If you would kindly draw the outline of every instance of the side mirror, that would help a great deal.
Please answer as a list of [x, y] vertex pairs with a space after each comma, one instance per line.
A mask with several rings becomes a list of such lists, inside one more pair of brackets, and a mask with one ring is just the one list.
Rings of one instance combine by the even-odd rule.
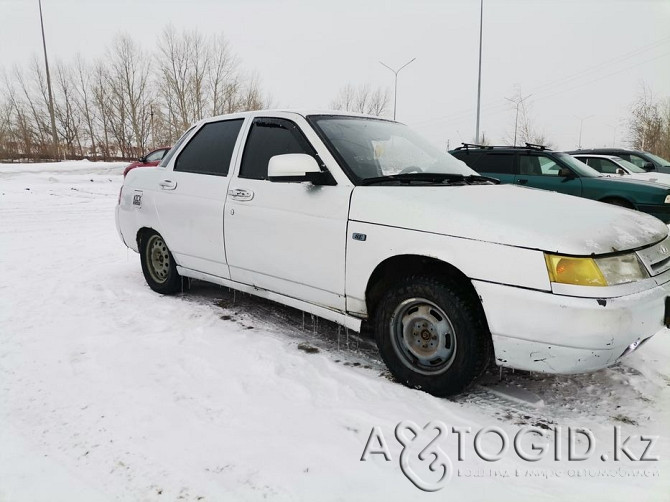
[[561, 177], [569, 179], [574, 178], [576, 177], [572, 170], [566, 167], [561, 167], [558, 172], [558, 176]]
[[146, 163], [147, 161], [146, 157], [144, 156], [141, 157], [139, 157], [138, 160], [140, 163]]
[[305, 154], [284, 154], [271, 157], [268, 166], [268, 177], [270, 181], [299, 182], [309, 181], [315, 185], [335, 185], [335, 181], [330, 173], [321, 171], [317, 162], [312, 156]]
[[654, 164], [650, 162], [647, 162], [641, 167], [647, 171], [654, 171], [655, 169]]
[[616, 168], [616, 174], [622, 176], [626, 174], [626, 173], [623, 168], [618, 167], [620, 168]]

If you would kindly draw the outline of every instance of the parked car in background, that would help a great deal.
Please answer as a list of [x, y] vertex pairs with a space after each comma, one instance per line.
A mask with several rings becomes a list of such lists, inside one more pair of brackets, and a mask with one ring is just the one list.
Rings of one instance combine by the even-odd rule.
[[634, 351], [665, 326], [667, 297], [670, 293], [670, 240], [667, 226], [646, 214], [550, 192], [499, 185], [497, 180], [481, 176], [401, 124], [380, 118], [340, 113], [303, 113], [283, 111], [254, 111], [201, 120], [185, 133], [156, 169], [133, 169], [123, 182], [116, 211], [117, 228], [124, 244], [139, 253], [142, 270], [149, 287], [161, 294], [182, 292], [182, 277], [201, 279], [286, 304], [360, 331], [363, 321], [373, 328], [381, 356], [398, 382], [441, 396], [461, 392], [485, 369], [493, 351], [497, 365], [550, 373], [577, 373], [607, 367]]
[[167, 153], [170, 149], [170, 147], [163, 147], [152, 151], [142, 157], [140, 157], [137, 161], [130, 164], [124, 169], [123, 176], [125, 177], [129, 171], [138, 167], [148, 167], [157, 166]]
[[465, 144], [450, 153], [476, 171], [485, 176], [495, 177], [502, 182], [553, 191], [608, 203], [648, 213], [660, 219], [666, 223], [670, 223], [670, 188], [651, 182], [638, 180], [624, 181], [620, 178], [606, 177], [567, 153], [553, 151], [542, 146], [528, 144], [523, 147], [485, 146]]
[[613, 155], [630, 162], [647, 171], [653, 171], [665, 173], [670, 173], [670, 161], [664, 159], [648, 152], [614, 148], [598, 148], [594, 149], [584, 149], [565, 152], [573, 155], [590, 154]]
[[650, 172], [632, 163], [613, 155], [583, 154], [573, 154], [573, 156], [602, 174], [609, 176], [623, 176], [625, 180], [630, 179], [635, 179], [659, 183], [666, 185], [670, 185], [670, 173], [664, 173], [652, 171]]

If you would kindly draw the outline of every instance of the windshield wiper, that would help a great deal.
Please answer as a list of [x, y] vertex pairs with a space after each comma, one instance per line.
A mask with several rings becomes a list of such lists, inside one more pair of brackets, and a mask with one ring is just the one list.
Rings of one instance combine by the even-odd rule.
[[448, 173], [405, 173], [403, 174], [397, 174], [368, 178], [361, 180], [361, 185], [369, 185], [388, 182], [396, 182], [408, 184], [413, 182], [443, 184], [460, 184], [491, 183], [497, 184], [501, 183], [498, 179], [476, 175], [467, 175]]

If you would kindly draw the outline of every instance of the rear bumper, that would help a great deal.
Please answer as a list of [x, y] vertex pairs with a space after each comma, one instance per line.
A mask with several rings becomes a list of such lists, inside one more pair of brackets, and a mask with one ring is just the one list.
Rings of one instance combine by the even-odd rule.
[[603, 299], [572, 297], [496, 284], [472, 281], [482, 302], [492, 336], [497, 365], [538, 372], [568, 374], [594, 371], [611, 365], [640, 346], [653, 335], [666, 330], [664, 322], [666, 296], [670, 296], [670, 281], [642, 292], [615, 298]]

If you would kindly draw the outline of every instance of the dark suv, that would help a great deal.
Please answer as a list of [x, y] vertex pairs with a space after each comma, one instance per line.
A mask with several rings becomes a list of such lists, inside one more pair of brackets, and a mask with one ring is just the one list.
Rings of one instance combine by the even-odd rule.
[[595, 149], [584, 149], [565, 152], [573, 155], [582, 154], [614, 155], [638, 166], [648, 171], [653, 171], [666, 173], [670, 173], [670, 161], [664, 159], [648, 152], [613, 148], [597, 148]]
[[670, 223], [670, 189], [666, 186], [651, 182], [613, 178], [605, 176], [566, 153], [553, 151], [539, 145], [528, 144], [524, 147], [485, 146], [466, 144], [448, 153], [464, 162], [474, 170], [483, 175], [499, 179], [501, 182], [554, 191], [566, 194], [592, 199], [646, 212], [660, 219], [666, 223]]

